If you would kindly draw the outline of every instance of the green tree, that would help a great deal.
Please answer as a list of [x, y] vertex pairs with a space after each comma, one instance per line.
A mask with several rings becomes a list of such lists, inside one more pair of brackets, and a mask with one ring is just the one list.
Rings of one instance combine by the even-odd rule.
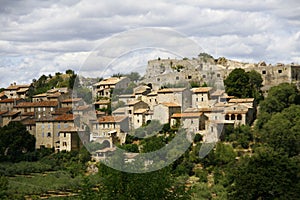
[[249, 72], [245, 72], [245, 70], [240, 68], [235, 68], [224, 81], [226, 92], [230, 95], [237, 96], [235, 97], [241, 98], [245, 98], [249, 97], [250, 98], [254, 98], [258, 101], [262, 99], [262, 94], [261, 89], [263, 80], [260, 74], [257, 72], [253, 70]]
[[283, 150], [290, 156], [299, 155], [300, 151], [300, 105], [293, 105], [288, 108], [284, 109], [281, 113], [274, 114], [271, 118], [263, 127], [260, 131], [261, 141], [268, 144], [272, 147], [277, 150]]
[[35, 137], [32, 135], [27, 131], [25, 126], [18, 122], [10, 122], [9, 124], [0, 129], [0, 155], [1, 157], [10, 161], [18, 161], [23, 159], [23, 155], [28, 152], [31, 152], [35, 150]]
[[233, 170], [234, 181], [230, 190], [230, 199], [241, 199], [245, 200], [260, 199], [299, 199], [300, 183], [299, 185], [300, 176], [299, 178], [300, 173], [299, 160], [289, 158], [285, 155], [279, 153], [267, 148], [262, 148], [255, 154], [251, 157], [246, 157], [241, 159], [237, 168]]
[[294, 84], [284, 83], [282, 83], [277, 86], [272, 87], [269, 91], [268, 94], [267, 98], [265, 100], [261, 102], [260, 106], [260, 110], [261, 112], [274, 113], [279, 112], [293, 104], [300, 104], [300, 96], [299, 92]]

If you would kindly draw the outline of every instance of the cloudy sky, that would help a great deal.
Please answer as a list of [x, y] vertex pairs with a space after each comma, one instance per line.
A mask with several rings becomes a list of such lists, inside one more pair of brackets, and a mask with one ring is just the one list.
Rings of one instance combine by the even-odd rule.
[[[7, 87], [10, 82], [25, 83], [43, 74], [47, 75], [59, 71], [64, 72], [67, 68], [79, 69], [95, 49], [101, 47], [101, 53], [111, 44], [115, 46], [107, 52], [116, 50], [119, 43], [111, 39], [123, 32], [149, 27], [162, 28], [175, 31], [197, 43], [203, 50], [217, 58], [222, 56], [232, 59], [248, 62], [258, 62], [263, 60], [270, 64], [279, 62], [288, 63], [300, 63], [300, 4], [298, 0], [252, 0], [248, 1], [230, 0], [167, 0], [163, 1], [135, 0], [111, 0], [107, 1], [71, 0], [53, 0], [47, 1], [29, 0], [21, 1], [1, 0], [0, 13], [0, 87]], [[166, 38], [158, 38], [153, 34], [143, 39], [142, 32], [138, 32], [134, 41], [151, 40], [160, 42]], [[122, 45], [137, 47], [132, 40], [126, 40]], [[111, 53], [120, 58], [120, 62], [124, 67], [124, 56]], [[136, 57], [136, 51], [132, 54], [127, 53], [127, 58]], [[111, 65], [116, 61], [107, 59], [107, 63]], [[173, 44], [178, 46], [176, 39]], [[162, 57], [168, 54], [161, 53]], [[158, 55], [152, 52], [152, 56]], [[129, 62], [135, 63], [134, 59]], [[169, 50], [174, 48], [168, 46]]]

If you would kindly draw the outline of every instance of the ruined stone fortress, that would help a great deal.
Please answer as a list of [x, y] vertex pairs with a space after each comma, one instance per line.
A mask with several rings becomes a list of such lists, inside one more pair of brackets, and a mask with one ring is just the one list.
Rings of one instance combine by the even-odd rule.
[[299, 87], [300, 73], [300, 65], [292, 63], [293, 64], [283, 64], [279, 63], [275, 65], [268, 65], [264, 62], [254, 63], [246, 63], [230, 60], [223, 57], [216, 59], [205, 53], [203, 55], [199, 54], [198, 58], [189, 59], [185, 58], [181, 59], [157, 59], [148, 61], [148, 64], [145, 76], [143, 82], [152, 84], [153, 89], [158, 89], [162, 86], [169, 84], [191, 83], [193, 82], [201, 85], [205, 83], [218, 89], [223, 89], [223, 81], [230, 73], [234, 68], [241, 68], [247, 71], [255, 70], [262, 75], [264, 87], [262, 89], [264, 93], [268, 92], [269, 88], [283, 82], [294, 83]]

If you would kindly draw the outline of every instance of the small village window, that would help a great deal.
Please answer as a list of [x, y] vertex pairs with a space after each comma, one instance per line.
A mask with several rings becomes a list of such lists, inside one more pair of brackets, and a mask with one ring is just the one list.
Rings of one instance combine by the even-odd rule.
[[63, 142], [63, 146], [67, 146], [67, 143], [65, 142]]
[[132, 112], [133, 111], [129, 110], [129, 114], [132, 114]]
[[45, 109], [47, 108], [43, 107], [43, 111], [47, 110]]
[[202, 96], [201, 100], [203, 103], [204, 100]]
[[206, 75], [202, 75], [203, 78], [206, 78]]
[[66, 133], [64, 133], [64, 137], [66, 137]]
[[278, 70], [278, 73], [282, 73], [282, 70]]
[[47, 134], [47, 137], [51, 137], [51, 133], [49, 131]]
[[179, 77], [177, 75], [176, 80], [179, 80]]
[[157, 78], [157, 81], [160, 81], [160, 78]]
[[57, 136], [58, 137], [60, 137], [60, 133], [58, 131]]
[[211, 132], [213, 132], [213, 127], [211, 127]]
[[237, 115], [237, 120], [242, 120], [242, 115], [240, 114]]
[[53, 107], [52, 108], [51, 106], [50, 111], [53, 111]]
[[225, 120], [229, 120], [229, 115], [227, 113], [225, 116]]
[[189, 74], [188, 79], [191, 79], [193, 77], [190, 75]]
[[231, 120], [235, 120], [235, 115], [233, 113], [231, 116]]
[[191, 122], [192, 125], [194, 123], [192, 119]]
[[61, 127], [60, 122], [57, 126], [58, 129], [62, 128]]
[[151, 98], [149, 101], [151, 102]]
[[266, 74], [266, 71], [264, 70], [263, 69], [262, 74]]
[[50, 124], [48, 124], [48, 129], [50, 129]]
[[137, 120], [137, 123], [139, 123], [139, 120]]
[[220, 77], [220, 74], [217, 74], [217, 77]]
[[198, 102], [198, 98], [196, 98], [196, 102]]

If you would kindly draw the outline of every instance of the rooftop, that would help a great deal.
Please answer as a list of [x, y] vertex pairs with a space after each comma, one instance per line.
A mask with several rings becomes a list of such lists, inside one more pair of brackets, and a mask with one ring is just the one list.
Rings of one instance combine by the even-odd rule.
[[104, 116], [100, 117], [97, 121], [97, 122], [102, 123], [116, 123], [121, 122], [127, 118], [127, 116]]
[[82, 98], [69, 98], [71, 99], [66, 99], [61, 102], [63, 103], [67, 103], [78, 102], [82, 100]]
[[193, 88], [190, 90], [194, 93], [207, 93], [213, 89], [212, 87], [200, 87], [198, 88]]
[[160, 103], [163, 105], [169, 107], [182, 107], [180, 105], [172, 102], [163, 102], [165, 103]]
[[170, 117], [175, 118], [198, 118], [202, 116], [204, 114], [201, 112], [190, 112], [186, 113], [175, 113]]
[[20, 98], [10, 98], [6, 99], [0, 100], [0, 103], [15, 103], [13, 102], [18, 101], [22, 99]]
[[170, 93], [179, 92], [183, 92], [183, 91], [187, 89], [185, 88], [164, 88], [159, 90], [158, 89], [157, 93]]
[[105, 79], [95, 84], [95, 86], [106, 85], [114, 85], [121, 81], [122, 80], [128, 77], [111, 77], [106, 79]]

